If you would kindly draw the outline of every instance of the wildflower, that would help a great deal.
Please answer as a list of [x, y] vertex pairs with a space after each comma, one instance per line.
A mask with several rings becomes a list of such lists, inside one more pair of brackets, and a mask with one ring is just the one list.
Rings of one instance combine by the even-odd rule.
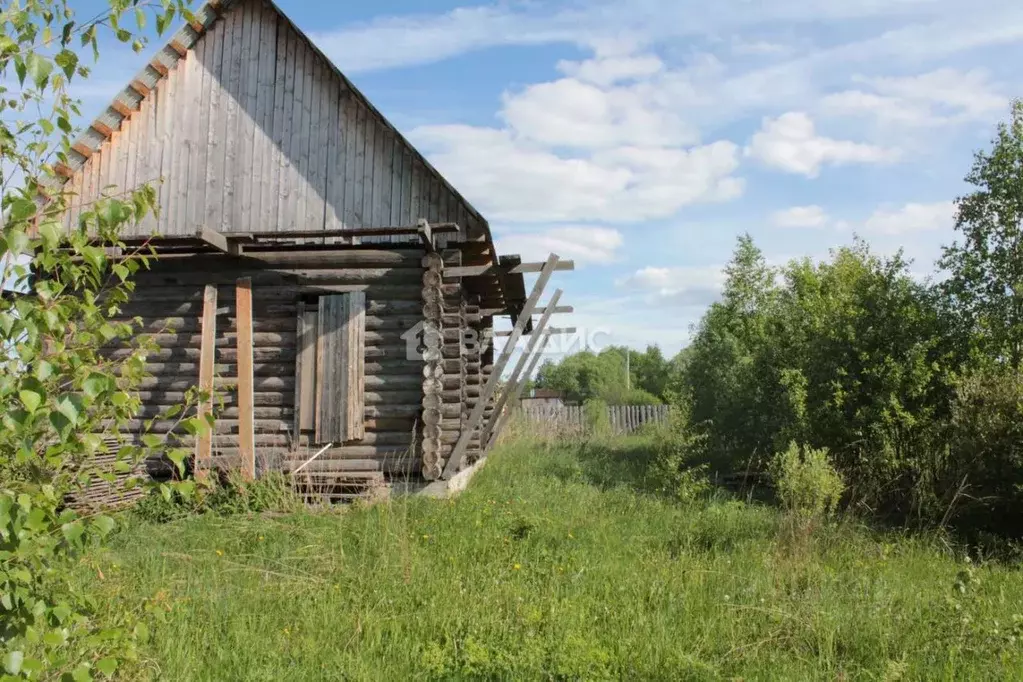
[[422, 538], [423, 540], [427, 540], [430, 538], [429, 534], [423, 534]]
[[575, 539], [573, 534], [571, 532], [568, 534], [568, 538], [571, 539]]
[[219, 549], [217, 549], [216, 552], [217, 556], [223, 556], [223, 551]]
[[264, 541], [264, 536], [259, 536], [257, 540], [261, 542]]
[[521, 569], [521, 565], [517, 563], [513, 565], [514, 570], [519, 570]]
[[281, 631], [286, 635], [290, 635], [290, 629], [286, 627]]

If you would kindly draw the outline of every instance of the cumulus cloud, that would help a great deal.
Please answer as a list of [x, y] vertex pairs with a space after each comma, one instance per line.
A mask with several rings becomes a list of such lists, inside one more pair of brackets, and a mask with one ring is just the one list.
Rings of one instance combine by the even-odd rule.
[[889, 163], [899, 158], [899, 151], [868, 144], [834, 139], [818, 135], [812, 118], [804, 112], [788, 112], [777, 118], [764, 118], [761, 129], [755, 134], [745, 151], [746, 155], [779, 170], [812, 178], [818, 176], [823, 166], [829, 165]]
[[948, 229], [953, 226], [956, 208], [953, 201], [930, 203], [909, 203], [899, 207], [884, 206], [877, 209], [865, 222], [863, 226], [866, 232], [891, 235], [902, 235], [921, 232]]
[[853, 79], [866, 88], [847, 90], [826, 96], [820, 104], [823, 111], [837, 115], [873, 117], [880, 124], [915, 126], [934, 126], [991, 120], [1007, 108], [1009, 100], [985, 70], [963, 71], [945, 68], [914, 76], [865, 78], [861, 76]]
[[656, 267], [650, 266], [638, 270], [631, 275], [618, 280], [616, 284], [620, 287], [650, 294], [660, 303], [682, 306], [705, 306], [717, 300], [720, 295], [725, 279], [723, 268], [719, 266], [702, 266]]
[[824, 209], [816, 205], [797, 206], [775, 212], [771, 216], [771, 224], [776, 227], [789, 228], [816, 228], [823, 227], [829, 224], [830, 218]]
[[526, 261], [538, 261], [546, 259], [550, 253], [555, 253], [561, 258], [574, 260], [577, 265], [597, 264], [601, 265], [613, 262], [618, 259], [618, 252], [624, 243], [623, 235], [616, 229], [597, 226], [570, 225], [537, 230], [498, 230], [497, 249], [502, 254], [513, 253], [520, 254]]

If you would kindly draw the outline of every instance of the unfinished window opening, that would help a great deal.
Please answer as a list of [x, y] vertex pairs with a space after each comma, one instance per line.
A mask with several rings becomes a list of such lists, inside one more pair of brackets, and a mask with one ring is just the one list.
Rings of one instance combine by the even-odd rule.
[[356, 442], [364, 438], [365, 372], [365, 295], [362, 291], [318, 297], [314, 302], [300, 301], [297, 328], [296, 395], [295, 429], [301, 434], [308, 435], [314, 444]]

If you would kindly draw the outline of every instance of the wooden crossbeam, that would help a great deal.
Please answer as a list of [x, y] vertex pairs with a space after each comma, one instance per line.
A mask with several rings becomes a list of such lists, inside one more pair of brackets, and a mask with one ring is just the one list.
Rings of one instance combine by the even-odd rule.
[[[511, 397], [509, 401], [513, 406], [518, 404], [527, 381], [532, 375], [552, 336], [548, 333], [541, 336], [542, 340], [532, 357], [527, 368], [516, 385], [507, 387]], [[490, 449], [496, 442], [510, 417], [511, 411], [499, 416], [488, 441], [484, 443], [485, 451]]]
[[458, 470], [474, 431], [480, 427], [484, 412], [500, 381], [500, 377], [511, 356], [513, 350], [532, 315], [547, 284], [556, 269], [559, 259], [557, 255], [551, 254], [522, 309], [510, 339], [495, 362], [490, 375], [472, 411], [464, 424], [458, 440], [447, 461], [442, 477], [449, 480]]
[[[445, 270], [445, 275], [455, 277], [475, 277], [488, 275], [537, 273], [542, 270], [544, 263], [522, 263], [503, 270], [499, 265], [491, 263], [482, 265], [453, 267]], [[557, 271], [574, 271], [574, 262], [569, 260], [559, 261]]]
[[242, 476], [248, 480], [255, 480], [254, 417], [253, 327], [252, 310], [252, 278], [239, 278], [236, 283], [236, 323], [237, 331], [236, 340], [238, 383], [239, 433], [239, 444]]
[[202, 227], [196, 231], [196, 238], [208, 245], [224, 253], [235, 255], [241, 255], [241, 245], [219, 232], [207, 227]]
[[[199, 389], [205, 395], [198, 405], [198, 418], [205, 424], [208, 416], [212, 413], [212, 394], [214, 383], [216, 327], [217, 295], [217, 285], [205, 285], [199, 367]], [[196, 441], [194, 469], [196, 478], [200, 480], [205, 478], [212, 463], [212, 426], [206, 424]]]
[[[290, 231], [283, 233], [251, 232], [231, 232], [232, 237], [258, 239], [256, 240], [278, 241], [296, 238], [340, 237], [351, 236], [356, 237], [371, 236], [399, 236], [404, 235], [413, 236], [419, 234], [419, 225], [411, 226], [377, 227], [325, 230]], [[433, 235], [457, 233], [460, 229], [457, 223], [430, 224], [430, 230]]]
[[488, 442], [497, 420], [502, 413], [504, 408], [507, 404], [510, 392], [520, 380], [522, 372], [526, 367], [541, 338], [548, 338], [555, 330], [545, 333], [545, 331], [553, 313], [553, 309], [562, 295], [563, 291], [559, 289], [554, 292], [547, 312], [544, 313], [537, 324], [526, 348], [521, 355], [509, 379], [507, 386], [495, 404], [491, 419], [491, 423], [487, 424], [482, 433], [481, 442]]
[[[490, 308], [480, 308], [480, 315], [484, 317], [507, 314], [505, 308]], [[574, 312], [574, 306], [557, 306], [553, 313], [558, 314], [568, 314]], [[538, 308], [535, 312], [539, 314], [545, 312], [546, 308]]]
[[[568, 327], [564, 328], [549, 328], [548, 333], [552, 335], [567, 334], [573, 334], [577, 332], [576, 327]], [[505, 331], [495, 332], [494, 337], [507, 337], [511, 335], [511, 331]], [[534, 333], [535, 335], [536, 329], [535, 328]]]

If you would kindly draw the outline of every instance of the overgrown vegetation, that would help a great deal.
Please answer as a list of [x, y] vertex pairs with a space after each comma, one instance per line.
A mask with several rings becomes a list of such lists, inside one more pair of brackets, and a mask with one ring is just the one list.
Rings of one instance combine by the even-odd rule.
[[560, 391], [568, 401], [580, 403], [595, 399], [611, 405], [649, 405], [661, 403], [667, 386], [670, 366], [657, 346], [650, 346], [642, 353], [623, 347], [611, 346], [599, 352], [585, 351], [568, 356], [559, 363], [547, 361], [541, 366], [534, 383], [536, 387]]
[[150, 604], [153, 636], [138, 665], [124, 671], [133, 679], [349, 679], [584, 679], [801, 680], [868, 679], [1012, 679], [1023, 675], [1023, 585], [1017, 572], [1000, 564], [970, 562], [938, 537], [872, 532], [843, 517], [822, 521], [815, 532], [792, 538], [784, 511], [708, 490], [683, 504], [657, 492], [658, 482], [647, 476], [657, 449], [651, 437], [549, 445], [522, 440], [500, 448], [462, 497], [448, 501], [407, 498], [332, 515], [246, 516], [195, 515], [166, 524], [134, 524], [83, 561], [76, 579], [111, 613]]
[[[667, 440], [658, 467], [678, 465], [678, 477], [695, 465], [706, 464], [718, 475], [742, 473], [755, 481], [768, 472], [775, 452], [793, 454], [778, 466], [797, 463], [790, 443], [798, 443], [803, 465], [832, 466], [845, 483], [844, 503], [865, 516], [922, 527], [954, 526], [976, 542], [987, 542], [994, 535], [1018, 541], [1023, 535], [1023, 297], [1023, 104], [1014, 104], [1011, 121], [1000, 126], [991, 149], [979, 152], [967, 180], [976, 190], [958, 200], [957, 228], [962, 240], [946, 248], [933, 281], [920, 281], [900, 254], [880, 258], [861, 240], [835, 251], [825, 261], [795, 260], [779, 267], [770, 266], [749, 236], [741, 237], [727, 270], [722, 299], [711, 306], [695, 329], [692, 343], [659, 374], [670, 378], [662, 393], [688, 421]], [[573, 394], [586, 386], [602, 386], [621, 374], [619, 348], [601, 354], [574, 356], [546, 369], [541, 381]]]
[[[157, 210], [154, 188], [109, 188], [107, 198], [84, 207], [78, 224], [65, 229], [63, 215], [72, 197], [63, 190], [56, 165], [68, 163], [73, 122], [81, 112], [67, 89], [90, 75], [78, 49], [97, 50], [103, 31], [141, 50], [145, 44], [141, 32], [148, 16], [163, 28], [184, 2], [143, 3], [111, 0], [100, 13], [80, 22], [66, 0], [34, 0], [4, 5], [0, 11], [0, 158], [3, 221], [0, 245], [0, 422], [0, 667], [5, 679], [89, 679], [112, 676], [123, 662], [132, 660], [146, 635], [141, 603], [100, 624], [88, 591], [67, 578], [81, 552], [108, 537], [116, 522], [106, 515], [80, 516], [64, 506], [65, 495], [98, 476], [111, 481], [117, 472], [129, 471], [143, 456], [143, 448], [183, 465], [184, 454], [154, 435], [142, 435], [142, 442], [124, 442], [117, 435], [140, 409], [137, 390], [144, 375], [147, 344], [118, 313], [132, 290], [131, 276], [148, 262], [141, 252], [112, 261], [96, 241], [124, 248], [118, 237], [120, 229]], [[104, 437], [115, 438], [117, 470], [96, 470], [95, 455], [106, 448]], [[204, 427], [180, 408], [167, 416], [195, 432]], [[125, 348], [115, 361], [100, 351], [115, 343]]]

